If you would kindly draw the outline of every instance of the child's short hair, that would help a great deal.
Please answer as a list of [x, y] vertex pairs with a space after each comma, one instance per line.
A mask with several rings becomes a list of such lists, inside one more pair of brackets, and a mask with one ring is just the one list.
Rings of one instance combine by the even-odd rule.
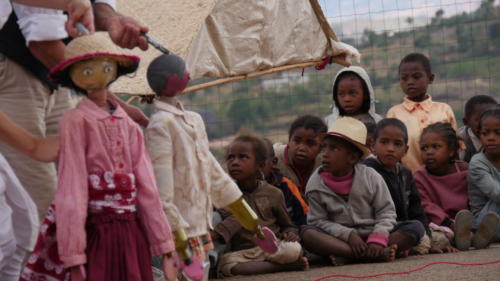
[[356, 73], [352, 71], [343, 71], [337, 78], [335, 84], [334, 82], [333, 91], [333, 99], [336, 107], [338, 108], [340, 117], [341, 116], [345, 116], [345, 112], [341, 107], [338, 101], [338, 98], [336, 94], [338, 90], [338, 85], [342, 79], [350, 78], [351, 79], [358, 79], [361, 81], [363, 92], [363, 103], [361, 108], [361, 112], [365, 113], [369, 112], [371, 101], [370, 92], [366, 83], [364, 79], [363, 79]]
[[264, 140], [260, 137], [256, 135], [249, 132], [243, 132], [238, 134], [228, 147], [229, 148], [233, 144], [239, 142], [246, 142], [251, 144], [254, 155], [258, 163], [261, 163], [267, 160], [268, 154], [268, 152]]
[[316, 116], [312, 115], [303, 115], [295, 119], [291, 125], [289, 131], [289, 140], [290, 140], [293, 134], [297, 129], [301, 128], [310, 129], [314, 131], [317, 135], [328, 132], [327, 131], [327, 127], [323, 120], [320, 118]]
[[268, 157], [275, 157], [275, 154], [272, 141], [271, 140], [267, 138], [263, 138], [263, 140], [266, 146], [267, 156]]
[[431, 132], [439, 134], [443, 137], [449, 148], [456, 152], [455, 153], [450, 160], [454, 160], [458, 159], [458, 151], [460, 147], [460, 138], [457, 134], [455, 130], [450, 123], [444, 122], [438, 122], [429, 125], [422, 131], [421, 138], [422, 139], [424, 135]]
[[398, 68], [399, 72], [403, 63], [415, 62], [420, 63], [423, 67], [425, 71], [429, 76], [432, 75], [431, 64], [429, 59], [424, 55], [420, 53], [413, 53], [406, 55], [401, 61]]
[[488, 117], [500, 118], [500, 108], [497, 106], [496, 108], [490, 109], [485, 111], [481, 114], [479, 122], [479, 126], [478, 127], [480, 131], [481, 129], [483, 120], [487, 118]]
[[399, 129], [403, 132], [404, 136], [404, 141], [406, 145], [408, 142], [408, 133], [407, 128], [403, 122], [398, 119], [394, 118], [384, 118], [378, 123], [375, 129], [374, 136], [374, 141], [378, 138], [380, 131], [389, 126], [391, 126], [395, 127]]
[[470, 117], [473, 113], [475, 109], [475, 107], [479, 105], [492, 104], [497, 104], [496, 100], [492, 97], [487, 95], [479, 95], [471, 97], [466, 103], [465, 106], [465, 110], [464, 114], [466, 118]]

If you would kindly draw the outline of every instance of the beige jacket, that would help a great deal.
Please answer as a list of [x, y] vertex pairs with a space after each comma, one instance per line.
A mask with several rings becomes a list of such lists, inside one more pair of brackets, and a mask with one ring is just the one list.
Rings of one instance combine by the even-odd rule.
[[156, 111], [152, 116], [145, 134], [146, 142], [153, 164], [158, 187], [164, 210], [168, 218], [173, 231], [180, 229], [185, 229], [187, 236], [192, 237], [207, 233], [207, 227], [211, 227], [212, 215], [212, 203], [218, 208], [224, 207], [237, 200], [242, 194], [236, 184], [225, 172], [209, 150], [209, 145], [203, 121], [200, 115], [194, 112], [185, 110], [180, 102], [175, 98], [163, 98], [154, 101]]

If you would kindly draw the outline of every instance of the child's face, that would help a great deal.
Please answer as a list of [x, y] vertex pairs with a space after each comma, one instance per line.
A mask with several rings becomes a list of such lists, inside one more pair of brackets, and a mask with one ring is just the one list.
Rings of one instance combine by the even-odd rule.
[[307, 129], [303, 128], [297, 128], [293, 133], [288, 143], [289, 151], [288, 151], [294, 165], [303, 167], [305, 166], [314, 165], [315, 160], [320, 151], [320, 142], [318, 134], [317, 135], [313, 129]]
[[482, 120], [481, 128], [480, 133], [480, 139], [482, 143], [485, 150], [486, 154], [493, 155], [500, 155], [500, 119], [492, 116], [491, 117], [487, 117]]
[[387, 168], [393, 170], [396, 168], [397, 163], [399, 163], [408, 150], [408, 146], [405, 142], [405, 136], [403, 132], [398, 128], [394, 126], [387, 126], [380, 130], [377, 138], [372, 149], [374, 153], [382, 164]]
[[450, 160], [455, 153], [448, 145], [441, 135], [437, 133], [433, 132], [428, 132], [422, 136], [420, 143], [421, 155], [423, 162], [428, 169], [432, 171], [435, 170], [441, 170], [446, 167], [450, 164]]
[[364, 99], [364, 94], [363, 85], [361, 79], [357, 78], [349, 77], [345, 77], [339, 81], [336, 96], [337, 94], [337, 100], [340, 106], [346, 114], [350, 116], [358, 114], [361, 110], [363, 105]]
[[417, 62], [408, 62], [402, 64], [399, 70], [399, 76], [400, 86], [403, 91], [407, 97], [411, 100], [416, 101], [421, 101], [425, 99], [427, 91], [428, 86], [432, 83], [434, 79], [434, 75], [432, 74], [429, 75], [425, 70], [421, 63]]
[[489, 109], [495, 108], [497, 106], [494, 104], [479, 104], [475, 106], [474, 107], [473, 111], [468, 118], [464, 118], [464, 124], [470, 128], [471, 128], [472, 132], [478, 137], [480, 136], [479, 127], [479, 122], [481, 114], [485, 111]]
[[337, 137], [331, 136], [327, 136], [323, 142], [322, 155], [322, 171], [331, 173], [335, 176], [343, 176], [350, 172], [355, 164], [359, 161], [359, 156], [354, 153], [349, 146], [345, 141]]
[[97, 59], [91, 59], [79, 62], [74, 64], [71, 68], [69, 73], [72, 80], [77, 86], [89, 92], [93, 92], [93, 91], [106, 88], [116, 77], [117, 73], [117, 67], [116, 62], [103, 58]]
[[227, 167], [230, 176], [235, 180], [239, 182], [249, 179], [256, 176], [259, 172], [259, 168], [252, 148], [252, 144], [248, 142], [235, 142], [229, 147], [227, 157], [226, 155]]

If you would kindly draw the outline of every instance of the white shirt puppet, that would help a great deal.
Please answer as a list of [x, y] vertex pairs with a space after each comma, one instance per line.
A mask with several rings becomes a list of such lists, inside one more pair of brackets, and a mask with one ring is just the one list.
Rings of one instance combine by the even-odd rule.
[[[242, 226], [257, 234], [255, 241], [264, 250], [272, 253], [276, 251], [276, 238], [268, 228], [261, 228], [258, 224], [256, 215], [242, 198], [242, 193], [236, 184], [222, 168], [209, 149], [209, 144], [203, 120], [198, 113], [185, 110], [182, 104], [175, 96], [184, 90], [190, 79], [183, 60], [175, 55], [162, 55], [152, 62], [148, 69], [148, 82], [158, 96], [154, 103], [156, 111], [152, 116], [145, 133], [146, 145], [153, 163], [157, 183], [164, 208], [174, 233], [176, 245], [183, 244], [182, 238], [197, 239], [206, 235], [211, 224], [214, 204], [217, 208], [228, 207], [238, 220]], [[204, 259], [204, 254], [195, 256], [200, 259]], [[191, 249], [196, 253], [204, 249]]]

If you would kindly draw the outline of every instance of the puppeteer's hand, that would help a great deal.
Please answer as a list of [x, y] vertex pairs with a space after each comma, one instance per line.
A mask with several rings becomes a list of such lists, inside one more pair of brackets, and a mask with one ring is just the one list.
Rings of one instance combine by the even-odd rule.
[[68, 12], [69, 16], [68, 20], [65, 25], [66, 29], [68, 33], [71, 37], [77, 37], [81, 35], [75, 26], [78, 22], [84, 25], [91, 34], [95, 31], [94, 16], [91, 4], [89, 0], [70, 0], [67, 6], [66, 11]]
[[147, 50], [148, 46], [148, 43], [145, 37], [140, 34], [147, 33], [149, 29], [132, 18], [124, 15], [117, 14], [109, 19], [107, 30], [113, 42], [119, 46], [123, 48], [134, 49], [136, 46], [143, 50]]
[[71, 268], [71, 281], [84, 281], [86, 280], [86, 276], [85, 267], [82, 265], [78, 265], [80, 266], [75, 266]]
[[56, 137], [38, 138], [35, 141], [36, 145], [34, 151], [27, 154], [32, 158], [39, 161], [44, 162], [53, 162], [57, 161], [59, 150], [59, 136], [54, 136]]
[[175, 250], [174, 252], [170, 252], [163, 256], [163, 268], [165, 277], [167, 281], [173, 281], [177, 279], [179, 264], [178, 266]]

